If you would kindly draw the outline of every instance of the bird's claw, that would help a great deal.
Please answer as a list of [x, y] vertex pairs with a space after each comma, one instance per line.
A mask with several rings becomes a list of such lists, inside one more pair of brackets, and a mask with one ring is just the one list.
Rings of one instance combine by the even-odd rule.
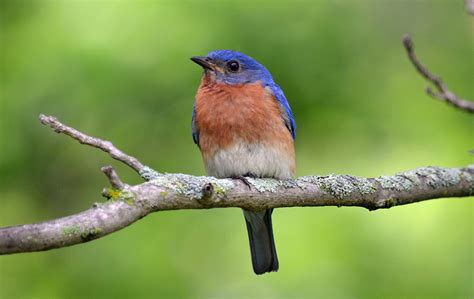
[[242, 181], [249, 189], [250, 190], [252, 189], [252, 185], [245, 176], [236, 176], [231, 178], [236, 179], [237, 179]]

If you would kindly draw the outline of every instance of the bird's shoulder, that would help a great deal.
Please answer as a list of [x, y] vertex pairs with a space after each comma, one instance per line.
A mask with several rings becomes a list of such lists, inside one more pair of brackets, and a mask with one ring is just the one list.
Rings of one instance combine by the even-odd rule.
[[287, 99], [282, 89], [277, 84], [272, 81], [268, 84], [266, 84], [265, 88], [274, 98], [279, 104], [282, 111], [282, 116], [285, 122], [285, 124], [290, 132], [294, 140], [296, 137], [296, 124], [291, 108]]

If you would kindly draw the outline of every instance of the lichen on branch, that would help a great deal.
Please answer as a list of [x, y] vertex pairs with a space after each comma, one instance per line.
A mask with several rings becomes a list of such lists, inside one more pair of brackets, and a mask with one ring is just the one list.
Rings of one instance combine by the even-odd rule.
[[41, 223], [0, 228], [0, 254], [39, 251], [68, 246], [93, 240], [123, 228], [153, 212], [169, 210], [224, 208], [232, 207], [253, 210], [260, 210], [270, 208], [316, 206], [351, 206], [362, 207], [372, 210], [387, 208], [442, 197], [460, 197], [474, 195], [474, 165], [464, 168], [424, 167], [390, 176], [383, 176], [376, 178], [365, 178], [348, 175], [307, 176], [292, 180], [257, 179], [249, 178], [250, 187], [238, 180], [180, 174], [161, 174], [144, 183], [133, 186], [124, 185], [122, 189], [108, 188], [102, 193], [109, 199], [106, 203], [94, 204], [92, 208], [78, 214]]

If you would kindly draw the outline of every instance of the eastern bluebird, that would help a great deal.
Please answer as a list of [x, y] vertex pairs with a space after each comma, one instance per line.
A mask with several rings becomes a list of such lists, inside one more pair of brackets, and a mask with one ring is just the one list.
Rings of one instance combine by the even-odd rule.
[[[195, 98], [192, 120], [192, 135], [201, 152], [207, 173], [218, 178], [235, 178], [254, 177], [282, 179], [291, 179], [295, 172], [295, 163], [294, 142], [296, 131], [295, 121], [290, 107], [281, 88], [276, 84], [268, 70], [254, 59], [239, 52], [228, 50], [218, 50], [209, 53], [205, 56], [192, 57], [191, 60], [203, 67], [204, 73]], [[256, 275], [278, 270], [278, 263], [273, 234], [271, 217], [273, 208], [261, 211], [243, 210], [249, 238], [253, 269]]]

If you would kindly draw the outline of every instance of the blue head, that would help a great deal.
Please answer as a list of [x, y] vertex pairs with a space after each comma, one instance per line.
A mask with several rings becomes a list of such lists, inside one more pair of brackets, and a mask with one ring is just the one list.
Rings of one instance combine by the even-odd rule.
[[190, 59], [203, 67], [206, 73], [213, 75], [216, 81], [229, 84], [239, 84], [250, 83], [261, 80], [264, 85], [266, 85], [274, 82], [271, 75], [265, 67], [252, 58], [240, 52], [229, 50], [217, 50], [208, 53], [206, 56], [195, 56]]

